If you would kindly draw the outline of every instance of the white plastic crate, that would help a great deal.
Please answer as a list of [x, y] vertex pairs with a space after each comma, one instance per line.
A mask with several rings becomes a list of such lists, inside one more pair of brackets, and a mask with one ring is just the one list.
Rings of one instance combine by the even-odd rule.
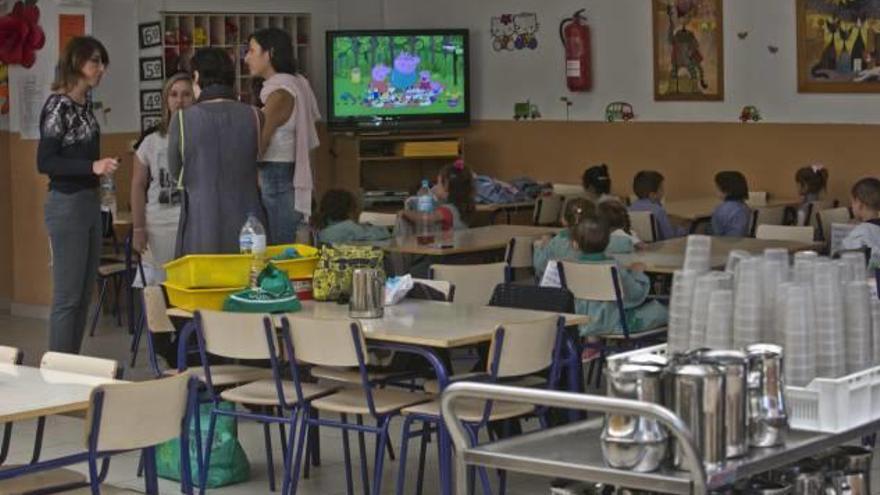
[[[839, 378], [816, 378], [806, 387], [786, 386], [786, 397], [790, 426], [795, 429], [833, 433], [855, 427], [880, 417], [880, 365]], [[666, 343], [610, 356], [607, 360], [614, 361], [638, 354], [650, 353], [666, 355]]]

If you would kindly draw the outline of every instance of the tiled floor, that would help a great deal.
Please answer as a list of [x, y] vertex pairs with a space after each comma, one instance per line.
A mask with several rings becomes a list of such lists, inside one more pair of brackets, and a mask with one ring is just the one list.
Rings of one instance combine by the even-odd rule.
[[[322, 465], [312, 470], [311, 480], [301, 480], [298, 493], [304, 495], [329, 495], [344, 494], [346, 490], [340, 434], [336, 430], [324, 429], [322, 433]], [[262, 428], [253, 424], [241, 423], [239, 430], [239, 439], [246, 452], [251, 465], [251, 480], [245, 483], [208, 491], [212, 493], [228, 495], [269, 493]], [[12, 317], [0, 314], [0, 344], [18, 346], [25, 354], [25, 364], [37, 365], [47, 343], [46, 321]], [[46, 459], [82, 449], [82, 421], [66, 417], [53, 417], [48, 420], [42, 459]], [[109, 317], [104, 317], [95, 338], [86, 337], [83, 346], [83, 354], [117, 359], [127, 367], [129, 338], [125, 330], [114, 326]], [[143, 491], [143, 482], [135, 476], [138, 459], [136, 453], [117, 456], [112, 461], [107, 483], [113, 486]], [[15, 424], [9, 464], [28, 462], [30, 457], [35, 427], [33, 422]], [[508, 494], [523, 495], [549, 492], [549, 480], [513, 475], [508, 480]], [[428, 495], [439, 493], [435, 447], [431, 443], [428, 453], [424, 493]], [[415, 493], [418, 442], [414, 440], [408, 457], [406, 493]], [[393, 494], [399, 463], [386, 461], [383, 494]], [[143, 344], [136, 368], [126, 370], [126, 379], [144, 379], [150, 376], [144, 360], [146, 348]], [[362, 493], [358, 465], [356, 436], [352, 435], [355, 493]], [[160, 493], [172, 495], [179, 493], [179, 485], [160, 479]], [[276, 432], [273, 437], [277, 478], [281, 477], [280, 449]], [[400, 450], [400, 421], [392, 423], [393, 445], [396, 451]], [[368, 440], [368, 452], [372, 452], [372, 442]], [[78, 470], [85, 472], [84, 466]]]

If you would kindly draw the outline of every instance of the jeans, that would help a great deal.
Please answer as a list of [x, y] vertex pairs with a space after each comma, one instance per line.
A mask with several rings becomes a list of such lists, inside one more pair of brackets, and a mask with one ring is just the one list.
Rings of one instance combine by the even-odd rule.
[[261, 199], [267, 215], [267, 239], [270, 245], [290, 244], [295, 242], [297, 229], [304, 218], [302, 214], [294, 209], [294, 189], [293, 185], [294, 169], [295, 163], [269, 162], [259, 162], [259, 169], [261, 188]]
[[44, 209], [45, 221], [49, 235], [52, 254], [53, 299], [50, 318], [49, 339], [49, 350], [70, 353], [79, 353], [87, 320], [99, 263], [102, 238], [101, 205], [99, 189], [95, 188], [68, 194], [50, 190]]

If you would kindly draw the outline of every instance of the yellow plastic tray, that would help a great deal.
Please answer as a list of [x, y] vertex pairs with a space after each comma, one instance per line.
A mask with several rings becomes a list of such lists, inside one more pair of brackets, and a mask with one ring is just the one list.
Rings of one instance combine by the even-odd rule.
[[[177, 287], [187, 289], [201, 289], [243, 287], [248, 285], [251, 259], [249, 255], [190, 255], [171, 261], [164, 266], [167, 273], [167, 281]], [[292, 247], [303, 257], [301, 258], [273, 262], [280, 269], [286, 272], [291, 279], [312, 278], [318, 259], [318, 250], [312, 246], [294, 244], [290, 245], [268, 246], [267, 251], [267, 258], [271, 258]]]
[[164, 285], [171, 306], [192, 312], [198, 310], [222, 310], [225, 300], [232, 294], [243, 290], [244, 286], [235, 288], [188, 289], [166, 281]]

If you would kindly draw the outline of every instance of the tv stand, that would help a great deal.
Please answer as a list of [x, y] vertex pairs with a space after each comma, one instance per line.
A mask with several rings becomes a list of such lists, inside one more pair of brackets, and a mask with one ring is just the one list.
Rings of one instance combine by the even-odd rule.
[[[333, 187], [348, 189], [363, 198], [366, 192], [381, 191], [415, 194], [422, 179], [429, 179], [433, 183], [441, 167], [464, 155], [464, 142], [461, 134], [418, 132], [410, 130], [397, 132], [384, 129], [375, 133], [365, 132], [334, 134], [332, 140], [333, 172]], [[387, 205], [384, 209], [395, 209], [394, 205]]]

